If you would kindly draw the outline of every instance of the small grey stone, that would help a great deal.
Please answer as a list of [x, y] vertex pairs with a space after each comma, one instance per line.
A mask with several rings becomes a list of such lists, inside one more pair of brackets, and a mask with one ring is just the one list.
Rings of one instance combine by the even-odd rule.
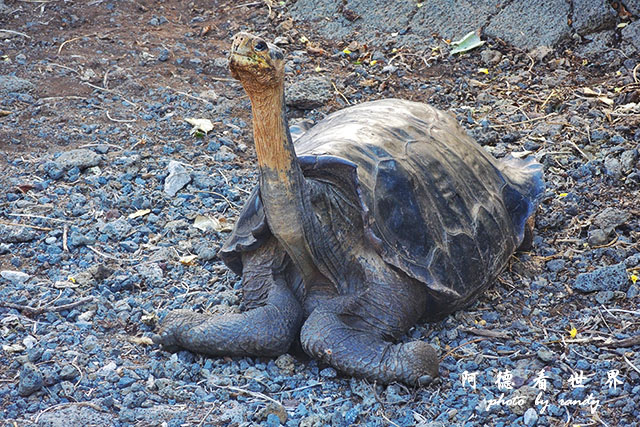
[[13, 284], [21, 284], [27, 281], [30, 277], [30, 275], [26, 273], [19, 271], [15, 271], [5, 270], [0, 272], [0, 276], [8, 281]]
[[538, 418], [538, 414], [534, 408], [528, 408], [523, 416], [523, 420], [526, 426], [534, 426], [537, 422]]
[[190, 182], [191, 178], [185, 167], [181, 163], [171, 160], [167, 168], [169, 172], [168, 176], [165, 178], [164, 187], [164, 191], [168, 196], [174, 197], [177, 193], [180, 190]]
[[311, 77], [293, 84], [286, 89], [285, 99], [287, 105], [302, 109], [313, 109], [322, 106], [332, 99], [333, 93], [331, 82], [327, 79], [322, 77]]
[[502, 55], [499, 51], [486, 48], [480, 54], [483, 62], [487, 65], [494, 65], [498, 64], [501, 60], [502, 59]]
[[18, 388], [18, 394], [24, 397], [28, 396], [37, 391], [41, 389], [43, 385], [43, 379], [42, 374], [37, 366], [30, 363], [26, 363], [22, 368], [20, 372], [20, 378]]
[[556, 359], [556, 355], [551, 350], [544, 348], [542, 348], [537, 351], [537, 357], [544, 362], [549, 363]]
[[603, 211], [596, 215], [592, 223], [593, 226], [606, 231], [607, 232], [611, 231], [617, 227], [626, 223], [630, 219], [631, 215], [630, 213], [617, 208], [607, 207]]
[[612, 177], [618, 179], [622, 177], [622, 166], [620, 162], [617, 158], [611, 156], [607, 156], [604, 161], [605, 171], [607, 175]]
[[79, 373], [77, 369], [71, 365], [70, 364], [68, 365], [64, 365], [60, 371], [59, 375], [62, 380], [71, 380], [77, 377]]
[[22, 243], [31, 241], [36, 238], [37, 232], [33, 229], [25, 227], [17, 227], [0, 224], [0, 242], [5, 243]]
[[97, 348], [98, 348], [99, 344], [98, 339], [93, 335], [88, 335], [84, 340], [82, 345], [84, 350], [88, 352], [91, 352]]
[[15, 76], [9, 75], [0, 75], [0, 96], [5, 96], [11, 92], [25, 92], [33, 90], [35, 88], [34, 84], [27, 80]]
[[609, 239], [609, 233], [604, 230], [600, 229], [594, 229], [589, 231], [588, 230], [588, 235], [587, 240], [589, 245], [593, 247], [596, 246], [600, 246], [608, 243]]
[[627, 298], [630, 299], [636, 298], [639, 294], [640, 296], [640, 286], [637, 285], [639, 284], [632, 284], [629, 288], [626, 295]]
[[76, 167], [82, 170], [91, 167], [97, 166], [104, 160], [103, 156], [91, 150], [85, 149], [75, 149], [63, 153], [55, 159], [55, 163], [60, 170], [68, 170]]
[[596, 294], [595, 298], [598, 303], [603, 304], [604, 304], [614, 298], [614, 292], [612, 291], [601, 291]]
[[275, 361], [276, 366], [285, 374], [290, 375], [294, 374], [295, 363], [295, 359], [290, 354], [286, 353], [277, 358]]
[[157, 263], [153, 262], [151, 263], [147, 263], [139, 264], [136, 268], [136, 272], [147, 281], [153, 283], [161, 281], [163, 278], [163, 271]]
[[86, 246], [95, 244], [95, 238], [92, 237], [84, 233], [75, 230], [70, 232], [68, 241], [69, 245], [75, 247]]
[[[286, 423], [288, 416], [285, 408], [281, 405], [273, 402], [269, 402], [263, 409], [259, 410], [256, 415], [257, 421], [264, 421], [269, 419], [271, 415], [275, 415], [276, 421], [283, 425]], [[266, 424], [268, 425], [271, 423], [267, 422]]]
[[330, 367], [323, 369], [320, 372], [320, 376], [324, 378], [335, 378], [337, 375], [337, 373], [335, 369]]
[[626, 150], [622, 153], [620, 157], [620, 161], [622, 168], [624, 172], [628, 172], [632, 171], [635, 167], [636, 163], [638, 159], [638, 149], [631, 149], [630, 150]]
[[106, 234], [111, 238], [117, 241], [123, 240], [128, 235], [132, 228], [128, 221], [124, 218], [118, 218], [99, 227], [100, 231]]
[[640, 253], [636, 253], [626, 258], [624, 262], [627, 267], [628, 268], [632, 268], [638, 266], [640, 266]]
[[628, 278], [624, 262], [613, 265], [599, 268], [591, 272], [579, 274], [574, 283], [574, 289], [584, 292], [588, 292], [610, 290], [612, 291], [619, 290], [628, 282]]
[[565, 266], [565, 260], [561, 259], [555, 259], [547, 262], [546, 266], [549, 271], [556, 272], [562, 270]]
[[395, 66], [390, 64], [382, 68], [382, 72], [387, 73], [393, 73], [399, 69]]
[[202, 245], [197, 248], [196, 253], [199, 259], [203, 260], [204, 261], [209, 261], [215, 258], [217, 254], [217, 250], [213, 247], [206, 245]]

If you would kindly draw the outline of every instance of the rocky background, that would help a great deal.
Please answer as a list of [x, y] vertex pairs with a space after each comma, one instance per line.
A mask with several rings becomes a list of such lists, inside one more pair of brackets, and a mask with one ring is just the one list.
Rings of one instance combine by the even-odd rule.
[[[113, 0], [31, 2], [0, 0], [0, 265], [0, 416], [6, 425], [79, 426], [90, 425], [422, 425], [636, 425], [640, 416], [639, 256], [640, 6], [635, 0], [465, 1], [401, 1], [319, 0], [234, 2]], [[287, 100], [291, 121], [316, 120], [347, 105], [390, 96], [418, 100], [449, 110], [487, 150], [499, 158], [512, 151], [532, 155], [544, 164], [548, 187], [538, 211], [534, 251], [518, 255], [493, 287], [474, 305], [440, 322], [417, 324], [404, 339], [425, 339], [441, 351], [441, 383], [417, 390], [398, 384], [385, 386], [342, 376], [333, 369], [294, 353], [277, 359], [207, 358], [187, 352], [163, 353], [149, 341], [158, 320], [175, 307], [214, 313], [240, 310], [239, 280], [215, 256], [256, 180], [248, 98], [228, 73], [225, 59], [231, 35], [240, 30], [256, 32], [276, 41], [287, 53]], [[459, 55], [449, 55], [455, 42], [473, 30], [486, 43]]]

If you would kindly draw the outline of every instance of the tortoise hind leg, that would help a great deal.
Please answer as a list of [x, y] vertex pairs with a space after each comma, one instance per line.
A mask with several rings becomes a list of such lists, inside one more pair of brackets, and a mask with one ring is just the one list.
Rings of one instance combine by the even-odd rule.
[[243, 287], [249, 290], [245, 296], [252, 308], [240, 314], [207, 315], [187, 310], [175, 310], [169, 313], [162, 322], [159, 333], [153, 336], [154, 342], [171, 351], [181, 348], [210, 355], [258, 356], [275, 356], [286, 352], [298, 333], [302, 320], [302, 308], [282, 276], [273, 273], [274, 262], [278, 262], [277, 250], [281, 250], [275, 244], [271, 243], [243, 257], [244, 268], [243, 275]]
[[394, 344], [389, 340], [405, 332], [417, 320], [424, 309], [425, 297], [425, 289], [418, 289], [415, 283], [407, 283], [403, 290], [396, 284], [393, 288], [396, 294], [385, 292], [391, 290], [390, 286], [376, 285], [369, 288], [361, 295], [349, 300], [337, 300], [332, 304], [324, 304], [317, 307], [311, 314], [304, 324], [301, 331], [301, 343], [306, 353], [329, 364], [347, 374], [385, 383], [399, 381], [412, 385], [425, 385], [438, 376], [438, 358], [435, 350], [427, 343], [420, 341], [398, 344]]

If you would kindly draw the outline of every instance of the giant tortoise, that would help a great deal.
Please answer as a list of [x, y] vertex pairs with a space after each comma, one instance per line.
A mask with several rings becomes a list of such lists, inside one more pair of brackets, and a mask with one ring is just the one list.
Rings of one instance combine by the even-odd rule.
[[433, 347], [422, 341], [395, 343], [418, 319], [436, 320], [470, 303], [497, 277], [531, 230], [527, 225], [536, 208], [536, 201], [543, 188], [541, 166], [532, 160], [496, 160], [467, 135], [452, 116], [422, 103], [390, 99], [367, 102], [337, 111], [323, 119], [293, 143], [287, 123], [284, 100], [284, 54], [278, 47], [248, 33], [238, 33], [233, 39], [229, 60], [231, 75], [241, 82], [252, 103], [254, 137], [260, 180], [240, 214], [234, 229], [219, 253], [226, 265], [242, 277], [242, 291], [247, 310], [238, 314], [211, 315], [185, 310], [174, 310], [166, 316], [153, 340], [168, 349], [182, 348], [209, 355], [276, 356], [286, 352], [297, 338], [305, 352], [345, 373], [385, 383], [399, 381], [414, 385], [426, 384], [438, 375], [438, 356]]

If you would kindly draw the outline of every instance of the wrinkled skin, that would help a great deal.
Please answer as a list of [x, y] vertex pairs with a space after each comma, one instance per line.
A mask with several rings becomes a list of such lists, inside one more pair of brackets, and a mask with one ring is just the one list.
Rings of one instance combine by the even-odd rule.
[[234, 38], [229, 60], [232, 75], [241, 81], [252, 102], [254, 134], [261, 178], [220, 254], [228, 266], [242, 276], [243, 296], [247, 309], [244, 313], [211, 316], [180, 309], [167, 314], [154, 341], [168, 349], [183, 348], [210, 355], [275, 356], [286, 352], [298, 336], [305, 352], [345, 373], [382, 382], [398, 381], [422, 386], [438, 376], [438, 354], [429, 344], [419, 341], [396, 344], [396, 340], [421, 318], [436, 319], [468, 304], [499, 275], [510, 257], [524, 239], [542, 185], [539, 165], [529, 161], [496, 161], [471, 140], [449, 115], [422, 104], [396, 100], [386, 100], [363, 104], [336, 112], [302, 135], [293, 146], [283, 107], [283, 55], [278, 48], [254, 36], [242, 32]]

